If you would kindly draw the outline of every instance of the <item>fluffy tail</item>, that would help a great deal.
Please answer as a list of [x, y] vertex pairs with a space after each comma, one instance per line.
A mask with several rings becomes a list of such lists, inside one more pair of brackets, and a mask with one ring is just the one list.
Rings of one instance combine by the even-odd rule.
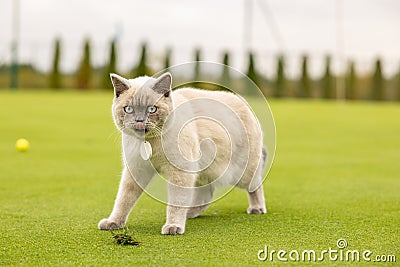
[[261, 160], [262, 164], [261, 162], [262, 166], [262, 171], [266, 170], [265, 169], [266, 162], [267, 156], [267, 152], [265, 147], [263, 147], [262, 150], [262, 162]]

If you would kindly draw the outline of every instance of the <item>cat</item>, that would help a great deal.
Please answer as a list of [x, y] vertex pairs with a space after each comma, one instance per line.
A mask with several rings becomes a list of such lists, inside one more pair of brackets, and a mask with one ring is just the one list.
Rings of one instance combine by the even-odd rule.
[[[267, 213], [262, 184], [262, 173], [266, 159], [266, 151], [263, 145], [263, 135], [259, 122], [244, 99], [231, 92], [213, 91], [191, 88], [183, 88], [171, 91], [172, 74], [166, 73], [157, 78], [143, 76], [132, 79], [126, 79], [116, 74], [110, 74], [114, 90], [112, 113], [115, 125], [121, 131], [123, 139], [124, 169], [113, 209], [109, 217], [101, 220], [97, 227], [102, 230], [115, 230], [123, 227], [133, 206], [157, 171], [167, 178], [168, 203], [166, 214], [166, 221], [160, 233], [170, 235], [183, 234], [185, 230], [186, 220], [200, 215], [208, 206], [212, 200], [215, 187], [222, 185], [236, 186], [247, 191], [249, 203], [247, 214], [262, 214]], [[225, 125], [221, 125], [217, 120], [222, 120]]]

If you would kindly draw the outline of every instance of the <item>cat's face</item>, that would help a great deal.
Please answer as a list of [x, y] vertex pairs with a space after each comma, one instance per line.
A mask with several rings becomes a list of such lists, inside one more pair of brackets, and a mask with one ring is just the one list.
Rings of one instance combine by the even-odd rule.
[[171, 112], [173, 108], [171, 96], [171, 83], [172, 79], [170, 74], [168, 72], [157, 79], [149, 77], [141, 77], [131, 80], [125, 79], [115, 74], [110, 74], [114, 89], [115, 96], [113, 103], [112, 110], [114, 121], [118, 129], [126, 134], [139, 137], [155, 137], [161, 134], [164, 123]]

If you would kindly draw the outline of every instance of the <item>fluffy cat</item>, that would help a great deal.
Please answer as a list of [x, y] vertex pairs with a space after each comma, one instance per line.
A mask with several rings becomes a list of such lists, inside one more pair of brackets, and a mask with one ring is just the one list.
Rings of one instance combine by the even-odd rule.
[[112, 112], [115, 125], [122, 132], [123, 138], [124, 167], [118, 192], [113, 209], [109, 217], [100, 221], [98, 227], [102, 230], [122, 229], [133, 206], [157, 171], [167, 178], [168, 201], [165, 224], [160, 233], [173, 235], [185, 233], [186, 218], [195, 218], [207, 208], [213, 197], [215, 187], [221, 185], [231, 185], [247, 190], [249, 202], [248, 214], [265, 214], [266, 210], [262, 182], [262, 171], [265, 165], [266, 153], [263, 147], [263, 135], [258, 121], [245, 101], [241, 97], [229, 92], [200, 90], [191, 88], [185, 88], [171, 91], [172, 77], [170, 73], [165, 73], [156, 79], [146, 76], [128, 80], [115, 74], [110, 75], [114, 90]]

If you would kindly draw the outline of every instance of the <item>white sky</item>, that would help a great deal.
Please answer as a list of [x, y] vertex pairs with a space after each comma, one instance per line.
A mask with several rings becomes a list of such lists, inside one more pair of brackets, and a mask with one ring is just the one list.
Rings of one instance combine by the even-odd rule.
[[[140, 42], [147, 41], [153, 63], [159, 62], [167, 46], [173, 49], [173, 63], [177, 64], [192, 60], [194, 48], [199, 47], [203, 53], [203, 60], [220, 61], [222, 50], [232, 51], [232, 66], [244, 69], [244, 49], [251, 45], [257, 56], [256, 60], [261, 69], [268, 73], [274, 72], [274, 55], [281, 50], [286, 54], [294, 73], [301, 53], [308, 53], [313, 61], [312, 68], [314, 73], [319, 74], [322, 59], [326, 53], [333, 54], [337, 52], [335, 15], [336, 2], [342, 2], [342, 14], [344, 49], [345, 56], [356, 59], [360, 70], [367, 70], [377, 55], [383, 57], [387, 74], [398, 70], [400, 65], [400, 1], [394, 0], [253, 0], [252, 43], [244, 41], [244, 0], [171, 0], [167, 1], [155, 0], [137, 1], [127, 0], [99, 1], [91, 0], [20, 0], [21, 12], [20, 39], [20, 60], [32, 62], [43, 69], [48, 69], [51, 63], [53, 40], [59, 35], [63, 40], [62, 65], [64, 70], [74, 70], [81, 53], [84, 37], [90, 37], [93, 47], [93, 63], [97, 65], [104, 63], [107, 58], [109, 42], [114, 35], [119, 33], [119, 65], [122, 71], [136, 64]], [[10, 60], [12, 17], [12, 0], [0, 0], [0, 64]], [[270, 18], [265, 17], [260, 3], [268, 4], [283, 40], [283, 47], [279, 46], [271, 31]]]

